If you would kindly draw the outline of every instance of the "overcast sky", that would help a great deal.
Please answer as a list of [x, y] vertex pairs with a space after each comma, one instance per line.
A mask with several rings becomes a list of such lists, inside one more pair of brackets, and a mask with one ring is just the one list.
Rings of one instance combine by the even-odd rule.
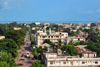
[[91, 21], [95, 21], [100, 20], [100, 0], [0, 0], [0, 21], [89, 21], [89, 13], [91, 13]]

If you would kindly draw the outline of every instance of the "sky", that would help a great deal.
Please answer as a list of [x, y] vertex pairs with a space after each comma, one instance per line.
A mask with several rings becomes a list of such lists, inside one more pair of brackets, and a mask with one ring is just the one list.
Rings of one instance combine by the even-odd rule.
[[100, 20], [100, 0], [0, 0], [0, 21], [89, 21], [89, 15], [91, 12], [91, 21], [95, 21]]

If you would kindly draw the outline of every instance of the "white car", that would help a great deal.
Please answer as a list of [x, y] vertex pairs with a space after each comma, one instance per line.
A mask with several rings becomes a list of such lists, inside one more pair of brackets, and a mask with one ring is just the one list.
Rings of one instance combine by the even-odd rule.
[[26, 52], [26, 56], [29, 57], [30, 57], [30, 52]]

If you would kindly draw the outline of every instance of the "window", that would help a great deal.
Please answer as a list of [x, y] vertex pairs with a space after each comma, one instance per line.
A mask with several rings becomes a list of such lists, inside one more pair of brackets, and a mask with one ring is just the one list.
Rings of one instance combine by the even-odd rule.
[[73, 62], [70, 62], [71, 65], [73, 65]]
[[63, 62], [63, 64], [66, 64], [66, 62]]
[[50, 64], [53, 64], [53, 62], [50, 62]]
[[98, 61], [95, 61], [95, 64], [98, 64]]
[[78, 38], [78, 41], [80, 41], [80, 38]]
[[85, 62], [82, 62], [82, 64], [85, 64]]

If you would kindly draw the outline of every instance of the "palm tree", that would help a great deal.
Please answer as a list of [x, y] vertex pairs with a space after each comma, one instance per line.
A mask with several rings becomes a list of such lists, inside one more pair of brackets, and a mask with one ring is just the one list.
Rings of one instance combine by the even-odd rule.
[[62, 41], [61, 43], [61, 39], [58, 39], [58, 48], [60, 48]]

